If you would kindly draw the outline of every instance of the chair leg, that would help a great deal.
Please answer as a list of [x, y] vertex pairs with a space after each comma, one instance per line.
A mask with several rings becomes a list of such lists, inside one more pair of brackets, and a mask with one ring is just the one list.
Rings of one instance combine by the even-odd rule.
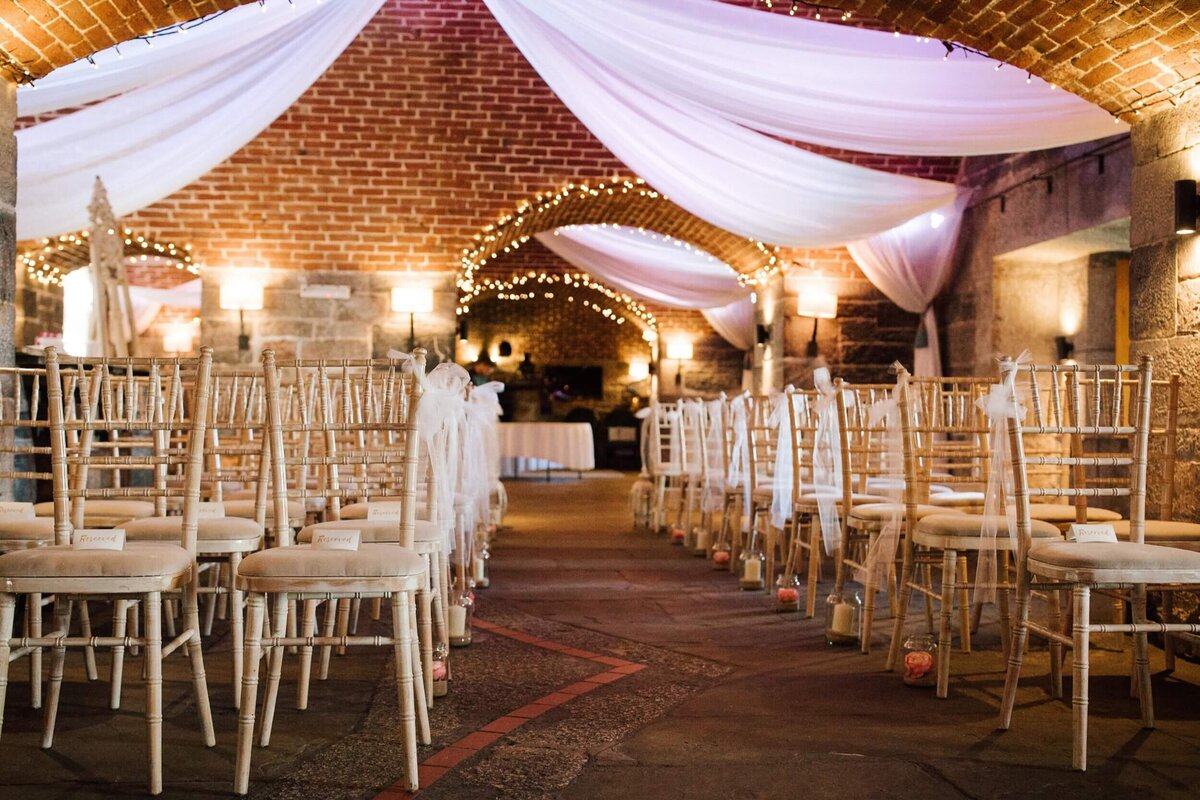
[[[95, 648], [87, 644], [84, 648], [84, 655], [87, 680], [92, 681], [98, 680], [98, 674], [95, 655]], [[86, 638], [91, 638], [93, 634], [90, 619], [88, 600], [81, 599], [79, 603], [81, 635]]]
[[[938, 653], [936, 665], [937, 669], [937, 697], [945, 699], [948, 695], [948, 685], [952, 648], [952, 622], [957, 591], [956, 580], [958, 569], [957, 551], [947, 549], [943, 552], [942, 575], [942, 583]], [[960, 631], [960, 638], [965, 642], [966, 636], [965, 631]], [[969, 603], [965, 609], [969, 614]], [[969, 628], [969, 616], [966, 621]]]
[[[52, 747], [57, 713], [62, 684], [66, 652], [66, 646], [55, 646], [51, 651], [51, 662], [48, 689], [44, 712], [42, 748], [47, 749]], [[69, 636], [73, 602], [65, 598], [55, 598], [55, 635]]]
[[820, 575], [822, 538], [819, 521], [816, 515], [811, 515], [809, 521], [809, 546], [806, 582], [806, 618], [812, 618], [816, 612], [817, 592]]
[[893, 618], [893, 628], [887, 656], [885, 663], [885, 670], [892, 671], [895, 667], [899, 656], [907, 614], [911, 600], [912, 584], [915, 580], [916, 571], [915, 554], [906, 537], [902, 558], [898, 606]]
[[[1063, 695], [1063, 677], [1062, 670], [1065, 652], [1063, 644], [1052, 639], [1049, 643], [1051, 695], [1054, 699], [1061, 699]], [[1060, 591], [1052, 590], [1048, 592], [1049, 626], [1055, 632], [1065, 632], [1062, 616]]]
[[244, 660], [245, 664], [241, 689], [242, 697], [240, 702], [234, 783], [234, 792], [240, 795], [247, 795], [253, 745], [258, 682], [262, 650], [261, 643], [263, 631], [266, 601], [264, 594], [253, 592], [248, 596], [247, 623]]
[[407, 594], [398, 591], [391, 597], [396, 678], [402, 737], [405, 751], [405, 781], [407, 790], [414, 791], [418, 789], [417, 734], [413, 683], [413, 670], [411, 644], [411, 634], [407, 606]]
[[958, 558], [957, 567], [957, 589], [958, 595], [957, 600], [960, 617], [959, 625], [960, 629], [960, 641], [963, 652], [971, 653], [972, 609], [969, 589], [969, 576], [968, 565], [966, 555]]
[[417, 614], [417, 603], [413, 602], [414, 598], [410, 595], [407, 603], [410, 620], [410, 628], [414, 635], [411, 642], [411, 656], [413, 664], [413, 683], [418, 727], [421, 743], [428, 746], [432, 743], [429, 718], [428, 697], [425, 690], [424, 667], [422, 663], [421, 647]]
[[244, 595], [237, 585], [237, 572], [242, 557], [240, 553], [231, 553], [229, 558], [227, 594], [222, 596], [228, 598], [229, 611], [228, 615], [230, 631], [232, 666], [232, 691], [235, 709], [240, 707], [241, 695], [240, 691], [242, 674], [244, 667], [244, 624], [243, 611]]
[[[1174, 673], [1176, 666], [1176, 640], [1174, 635], [1169, 633], [1163, 633], [1163, 647], [1165, 659], [1165, 672]], [[1162, 621], [1169, 623], [1174, 622], [1174, 593], [1170, 591], [1163, 591], [1162, 596]]]
[[[201, 727], [206, 747], [214, 747], [216, 742], [201, 643], [198, 589], [198, 583], [194, 580], [183, 589], [183, 625], [191, 634], [186, 646], [192, 672], [194, 693], [201, 724]], [[233, 642], [234, 646], [240, 646], [239, 642]]]
[[[877, 590], [874, 577], [871, 573], [874, 570], [864, 570], [863, 596], [864, 602], [863, 608], [862, 629], [860, 635], [860, 651], [864, 654], [869, 654], [870, 649]], [[873, 532], [868, 536], [867, 552], [869, 553], [874, 545], [875, 539], [879, 536], [879, 532]]]
[[[1149, 659], [1148, 632], [1142, 631], [1134, 634], [1135, 669], [1138, 688], [1138, 697], [1141, 709], [1143, 727], [1149, 729], [1155, 728], [1155, 723]], [[1132, 617], [1135, 624], [1147, 622], [1147, 604], [1146, 589], [1144, 585], [1136, 585], [1133, 590]]]
[[[281, 677], [283, 657], [286, 647], [279, 645], [270, 647], [268, 681], [261, 712], [260, 746], [265, 747], [269, 746]], [[276, 598], [273, 615], [274, 637], [282, 638], [287, 637], [290, 602], [286, 593], [280, 593]]]
[[1000, 715], [999, 728], [1006, 731], [1010, 726], [1023, 657], [1028, 637], [1028, 619], [1031, 590], [1026, 582], [1020, 580], [1017, 589], [1017, 606], [1016, 620], [1010, 640], [1010, 648]]
[[[348, 598], [344, 598], [337, 601], [337, 635], [344, 637], [348, 635], [350, 624], [351, 600]], [[339, 645], [336, 652], [340, 656], [344, 656], [347, 648], [343, 645]]]
[[162, 788], [162, 620], [161, 594], [156, 591], [145, 595], [143, 604], [144, 622], [144, 639], [146, 670], [146, 700], [145, 713], [147, 729], [147, 756], [149, 776], [149, 793], [153, 795], [161, 794]]
[[1073, 589], [1073, 647], [1074, 651], [1072, 685], [1073, 692], [1072, 703], [1073, 727], [1073, 768], [1080, 771], [1086, 770], [1087, 746], [1088, 709], [1090, 598], [1090, 587], [1077, 585]]
[[203, 635], [207, 637], [211, 636], [218, 603], [222, 565], [218, 563], [211, 566], [210, 571], [209, 582], [213, 591], [206, 597]]
[[418, 636], [421, 652], [422, 672], [424, 681], [426, 702], [429, 709], [433, 707], [433, 678], [432, 671], [433, 639], [432, 618], [434, 593], [428, 588], [418, 593]]
[[357, 635], [358, 622], [361, 610], [361, 598], [354, 598], [350, 603], [350, 616], [349, 633], [352, 635]]
[[0, 594], [0, 733], [2, 733], [10, 664], [11, 642], [15, 616], [16, 596], [12, 594]]
[[[31, 708], [40, 709], [42, 705], [42, 689], [43, 651], [41, 647], [37, 647], [30, 653], [30, 680]], [[38, 593], [27, 596], [27, 616], [30, 636], [34, 638], [40, 638], [43, 632], [42, 617], [43, 594]], [[2, 708], [0, 708], [0, 716], [2, 716]]]
[[[115, 710], [119, 709], [121, 704], [125, 647], [119, 645], [112, 648], [110, 676], [110, 709]], [[127, 601], [118, 598], [113, 604], [112, 632], [114, 637], [124, 637], [126, 633], [128, 615], [127, 610]]]
[[[323, 621], [323, 635], [327, 637], [333, 636], [335, 631], [338, 604], [335, 599], [325, 600], [325, 611]], [[320, 659], [318, 673], [318, 679], [324, 682], [328, 677], [332, 647], [328, 645], [322, 645], [320, 653]]]
[[[313, 645], [305, 643], [301, 645], [299, 653], [299, 673], [297, 681], [297, 690], [296, 707], [299, 711], [307, 709], [313, 657]], [[300, 634], [302, 638], [308, 638], [313, 636], [316, 628], [317, 600], [310, 599], [304, 601], [302, 624]]]
[[999, 579], [1002, 586], [997, 588], [997, 599], [999, 606], [999, 612], [1001, 631], [1002, 652], [1007, 657], [1011, 647], [1011, 614], [1010, 603], [1011, 589], [1007, 588], [1010, 580], [1009, 561], [1008, 553], [1001, 551], [998, 555], [999, 561]]

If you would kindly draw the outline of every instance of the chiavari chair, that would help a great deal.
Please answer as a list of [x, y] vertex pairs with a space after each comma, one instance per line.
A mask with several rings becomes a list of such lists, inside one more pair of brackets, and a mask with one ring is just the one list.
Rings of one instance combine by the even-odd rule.
[[[1200, 624], [1150, 622], [1147, 618], [1147, 588], [1200, 586], [1200, 552], [1145, 543], [1147, 465], [1153, 386], [1151, 359], [1145, 355], [1137, 365], [1028, 365], [1002, 361], [1001, 375], [1018, 389], [1009, 400], [1013, 409], [1007, 421], [1013, 461], [1017, 546], [1017, 607], [1000, 716], [1000, 728], [1009, 728], [1026, 644], [1030, 632], [1072, 650], [1073, 768], [1084, 771], [1087, 761], [1090, 636], [1094, 633], [1125, 633], [1133, 635], [1135, 673], [1143, 727], [1155, 727], [1147, 638], [1149, 633], [1200, 632]], [[1081, 516], [1088, 498], [1128, 498], [1129, 540], [1116, 542], [1034, 541], [1031, 533], [1031, 498], [1068, 498], [1076, 501]], [[1072, 595], [1072, 634], [1030, 620], [1030, 601], [1033, 591], [1069, 591]], [[1131, 623], [1091, 623], [1091, 593], [1093, 589], [1124, 588], [1131, 595]], [[1067, 454], [1031, 455], [1026, 447], [1039, 436], [1067, 436], [1072, 444]], [[1065, 485], [1031, 486], [1031, 466], [1065, 470], [1076, 477]], [[1089, 486], [1077, 476], [1096, 469], [1124, 471], [1126, 478], [1120, 484]], [[1052, 380], [1048, 406], [1038, 378]], [[1091, 453], [1082, 447], [1084, 440], [1092, 447], [1109, 446]], [[1018, 402], [1028, 406], [1028, 417], [1018, 413]]]
[[[2, 714], [11, 647], [51, 647], [51, 662], [42, 745], [52, 747], [67, 647], [141, 647], [145, 656], [148, 781], [151, 795], [162, 791], [162, 660], [184, 645], [190, 658], [196, 700], [206, 746], [215, 745], [201, 646], [195, 572], [196, 534], [211, 371], [211, 349], [203, 347], [199, 359], [60, 359], [53, 347], [46, 350], [46, 379], [54, 500], [54, 545], [10, 552], [0, 557], [0, 667], [0, 710]], [[88, 501], [138, 498], [160, 507], [182, 493], [182, 521], [179, 542], [129, 542], [121, 549], [86, 549], [81, 541]], [[145, 618], [141, 634], [127, 635], [119, 624], [110, 636], [69, 636], [73, 605], [86, 598], [140, 604]], [[55, 594], [55, 632], [49, 636], [11, 638], [16, 594]], [[161, 613], [164, 593], [182, 591], [185, 629], [164, 645]], [[180, 425], [173, 417], [185, 385], [189, 386], [197, 407], [189, 423], [187, 446], [181, 450], [170, 446], [172, 434]], [[135, 403], [108, 403], [110, 385], [141, 372], [149, 377]], [[138, 446], [112, 456], [112, 449], [91, 447], [95, 440], [110, 441], [114, 431], [151, 443], [148, 453]], [[132, 485], [98, 486], [88, 478], [91, 468], [126, 470]], [[164, 485], [149, 478], [183, 467], [183, 481]], [[65, 413], [64, 406], [76, 407], [74, 413]]]
[[[268, 675], [258, 744], [269, 745], [282, 667], [283, 647], [297, 645], [310, 659], [313, 646], [391, 646], [394, 650], [407, 788], [418, 788], [417, 761], [418, 719], [422, 741], [428, 742], [429, 731], [420, 655], [413, 631], [417, 624], [413, 597], [426, 583], [426, 562], [413, 548], [416, 523], [416, 469], [419, 455], [418, 408], [424, 389], [425, 351], [418, 349], [410, 361], [374, 360], [326, 362], [301, 361], [286, 365], [277, 364], [272, 351], [263, 352], [267, 398], [272, 500], [275, 504], [275, 546], [247, 556], [241, 563], [236, 580], [248, 596], [243, 694], [240, 708], [234, 786], [238, 794], [248, 793], [255, 726], [259, 676], [265, 647]], [[339, 492], [343, 466], [348, 477], [358, 465], [394, 464], [395, 450], [338, 449], [338, 435], [353, 435], [359, 430], [394, 434], [404, 440], [403, 459], [397, 474], [401, 508], [397, 519], [389, 521], [398, 530], [394, 542], [363, 542], [355, 549], [328, 549], [318, 546], [320, 535], [309, 544], [294, 544], [287, 524], [288, 467], [302, 463], [322, 469]], [[301, 636], [286, 636], [290, 599], [308, 607], [308, 601], [331, 601], [389, 596], [393, 625], [392, 636], [314, 636], [314, 617], [305, 612]], [[325, 444], [311, 454], [288, 456], [283, 444], [284, 436], [304, 426], [284, 423], [280, 395], [280, 371], [292, 368], [317, 373], [319, 412], [309, 425]], [[329, 373], [343, 370], [365, 384], [382, 385], [382, 408], [377, 421], [357, 421], [352, 415], [337, 422], [328, 400]], [[273, 597], [272, 632], [263, 636], [267, 596]], [[305, 482], [292, 492], [306, 492]], [[336, 514], [340, 496], [334, 498], [333, 509]]]
[[754, 545], [754, 538], [760, 536], [760, 521], [764, 514], [769, 514], [774, 489], [773, 482], [778, 421], [773, 415], [776, 399], [766, 395], [752, 395], [747, 393], [741, 397], [743, 402], [740, 411], [735, 410], [731, 415], [733, 448], [730, 452], [730, 483], [736, 484], [737, 500], [740, 504], [736, 519], [740, 519], [742, 525], [730, 527], [731, 565], [738, 565], [741, 549]]

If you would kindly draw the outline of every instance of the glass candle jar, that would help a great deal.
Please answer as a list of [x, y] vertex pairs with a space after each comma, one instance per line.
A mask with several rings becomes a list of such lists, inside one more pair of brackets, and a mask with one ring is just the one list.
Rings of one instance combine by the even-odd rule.
[[909, 686], [920, 687], [934, 687], [937, 683], [937, 654], [938, 646], [934, 636], [926, 633], [909, 635], [903, 642], [901, 668], [904, 683]]
[[857, 644], [860, 640], [862, 600], [857, 592], [831, 593], [826, 599], [825, 610], [825, 629], [827, 645], [842, 645]]
[[698, 526], [694, 532], [694, 554], [701, 557], [708, 556], [711, 545], [711, 530], [706, 526]]
[[765, 557], [761, 549], [753, 540], [749, 548], [740, 553], [738, 563], [739, 587], [744, 590], [761, 590], [765, 588], [764, 575]]
[[451, 597], [448, 610], [449, 639], [451, 646], [460, 647], [470, 645], [472, 638], [472, 627], [474, 606], [475, 606], [473, 593], [469, 588], [464, 590], [457, 590]]
[[797, 575], [785, 573], [778, 578], [775, 587], [775, 611], [783, 613], [799, 612], [800, 607], [801, 583]]
[[449, 673], [448, 668], [448, 649], [445, 643], [440, 641], [435, 644], [432, 659], [432, 668], [433, 694], [434, 698], [447, 696], [448, 692]]
[[490, 553], [486, 546], [477, 551], [472, 560], [472, 577], [474, 586], [480, 589], [485, 589], [489, 587], [490, 581], [488, 566], [489, 566]]

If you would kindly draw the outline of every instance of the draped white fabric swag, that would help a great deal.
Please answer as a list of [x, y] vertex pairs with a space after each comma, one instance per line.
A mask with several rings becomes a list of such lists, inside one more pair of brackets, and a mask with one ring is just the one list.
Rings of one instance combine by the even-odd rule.
[[290, 12], [288, 3], [270, 2], [264, 15], [256, 4], [235, 9], [184, 34], [176, 34], [153, 45], [154, 55], [143, 41], [126, 43], [121, 61], [112, 50], [97, 54], [98, 71], [84, 63], [67, 67], [38, 82], [38, 90], [22, 88], [17, 99], [22, 113], [44, 112], [93, 102], [80, 110], [18, 131], [18, 239], [32, 239], [87, 227], [87, 201], [96, 175], [105, 180], [117, 215], [125, 215], [156, 202], [196, 180], [250, 142], [304, 93], [361, 31], [386, 0], [296, 0], [296, 12]]
[[1030, 151], [1096, 139], [1129, 130], [1102, 109], [1014, 68], [996, 70], [992, 61], [958, 52], [948, 61], [940, 41], [918, 43], [914, 37], [774, 15], [710, 0], [607, 0], [591, 3], [574, 0], [510, 0], [536, 15], [538, 19], [624, 79], [684, 98], [749, 128], [793, 140], [866, 152], [915, 155], [974, 155]]
[[898, 306], [909, 312], [922, 315], [923, 345], [914, 348], [914, 374], [920, 376], [941, 375], [941, 360], [936, 317], [933, 307], [933, 301], [949, 279], [953, 266], [952, 259], [964, 210], [971, 196], [970, 191], [963, 191], [952, 203], [929, 214], [920, 216], [900, 226], [847, 246], [851, 256], [873, 285]]
[[546, 247], [572, 265], [639, 299], [675, 308], [700, 309], [714, 330], [738, 349], [747, 350], [754, 345], [754, 309], [748, 290], [740, 286], [733, 268], [711, 255], [697, 250], [676, 239], [620, 226], [579, 225], [565, 227], [535, 236]]
[[[875, 171], [811, 153], [757, 132], [675, 92], [663, 91], [622, 74], [568, 38], [535, 12], [548, 4], [507, 0], [484, 0], [510, 37], [559, 98], [619, 159], [679, 205], [711, 223], [746, 236], [787, 246], [818, 247], [837, 245], [885, 230], [952, 201], [956, 190], [951, 184]], [[606, 4], [587, 4], [602, 12]]]

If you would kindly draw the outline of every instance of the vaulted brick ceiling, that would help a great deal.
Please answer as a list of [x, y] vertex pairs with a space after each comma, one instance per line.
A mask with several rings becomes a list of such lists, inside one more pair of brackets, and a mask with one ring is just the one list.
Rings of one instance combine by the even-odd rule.
[[41, 77], [55, 69], [109, 47], [161, 28], [198, 18], [257, 0], [0, 0], [0, 60], [11, 78], [17, 80]]
[[[1001, 61], [1038, 76], [1131, 121], [1136, 117], [1154, 113], [1193, 96], [1188, 94], [1200, 81], [1200, 2], [1193, 0], [950, 0], [821, 0], [823, 4], [875, 19], [904, 33], [958, 42], [983, 51]], [[773, 0], [776, 8], [788, 6], [790, 0]]]

